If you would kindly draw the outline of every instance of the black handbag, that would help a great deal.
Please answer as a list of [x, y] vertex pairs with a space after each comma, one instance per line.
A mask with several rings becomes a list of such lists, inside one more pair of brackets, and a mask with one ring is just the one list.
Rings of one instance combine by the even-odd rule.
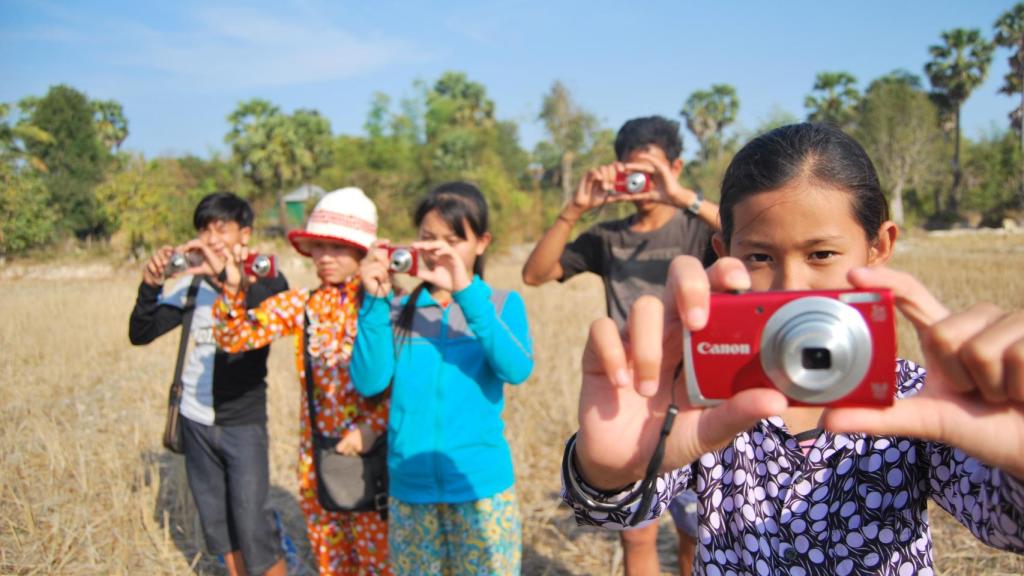
[[305, 381], [308, 412], [313, 448], [313, 461], [316, 479], [317, 497], [322, 508], [334, 512], [351, 512], [376, 511], [386, 520], [387, 512], [387, 433], [380, 434], [368, 451], [358, 455], [346, 455], [338, 453], [335, 448], [341, 439], [318, 434], [315, 425], [316, 404], [313, 397], [313, 379], [312, 360], [308, 347], [308, 312], [304, 311], [302, 332], [303, 361], [305, 369]]
[[183, 384], [181, 378], [184, 361], [190, 337], [190, 332], [196, 297], [202, 279], [198, 276], [194, 276], [188, 290], [183, 310], [182, 326], [174, 375], [170, 387], [167, 413], [163, 437], [163, 446], [175, 454], [184, 454], [180, 408], [180, 404], [183, 393]]

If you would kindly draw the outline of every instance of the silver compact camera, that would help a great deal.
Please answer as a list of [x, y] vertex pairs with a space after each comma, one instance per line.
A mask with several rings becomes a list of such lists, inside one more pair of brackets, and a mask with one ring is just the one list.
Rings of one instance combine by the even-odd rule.
[[164, 277], [169, 278], [185, 271], [191, 268], [201, 265], [205, 259], [199, 252], [174, 252], [171, 255], [164, 269]]

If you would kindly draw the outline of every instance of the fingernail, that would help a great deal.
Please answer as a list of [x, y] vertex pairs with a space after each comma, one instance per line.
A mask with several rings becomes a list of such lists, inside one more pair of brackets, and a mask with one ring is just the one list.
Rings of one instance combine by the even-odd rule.
[[707, 310], [703, 308], [692, 308], [687, 313], [687, 320], [690, 327], [702, 327], [707, 320], [708, 314]]
[[613, 381], [616, 386], [622, 388], [626, 387], [630, 384], [629, 374], [627, 370], [623, 368], [618, 370], [613, 377]]
[[642, 380], [639, 384], [637, 390], [638, 393], [644, 396], [650, 397], [655, 395], [657, 391], [658, 385], [658, 380]]
[[726, 275], [726, 281], [730, 289], [749, 289], [749, 275], [742, 271], [737, 270]]

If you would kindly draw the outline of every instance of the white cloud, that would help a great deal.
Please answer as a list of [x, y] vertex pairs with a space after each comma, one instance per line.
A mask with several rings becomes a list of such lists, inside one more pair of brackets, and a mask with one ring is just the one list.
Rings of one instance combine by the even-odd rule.
[[181, 78], [226, 87], [280, 86], [346, 78], [396, 63], [423, 60], [425, 55], [406, 42], [396, 39], [369, 35], [360, 37], [323, 20], [264, 14], [241, 8], [230, 9], [202, 7], [195, 16], [195, 30], [184, 33], [155, 32], [144, 39], [142, 52], [135, 59], [138, 64], [151, 67]]
[[276, 4], [273, 13], [239, 5], [231, 8], [202, 4], [175, 4], [181, 12], [160, 25], [116, 18], [97, 19], [94, 14], [77, 13], [72, 25], [64, 16], [62, 25], [39, 26], [16, 34], [2, 34], [10, 40], [30, 38], [37, 41], [68, 44], [90, 50], [90, 64], [107, 67], [108, 72], [118, 69], [147, 73], [147, 80], [173, 84], [181, 88], [216, 90], [304, 84], [347, 78], [395, 64], [431, 60], [431, 54], [401, 39], [372, 34], [359, 34], [349, 31], [302, 5]]

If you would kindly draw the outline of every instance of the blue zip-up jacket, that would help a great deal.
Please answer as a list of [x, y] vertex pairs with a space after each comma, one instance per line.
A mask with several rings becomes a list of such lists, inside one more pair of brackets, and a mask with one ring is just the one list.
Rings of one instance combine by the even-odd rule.
[[351, 379], [359, 393], [369, 396], [382, 392], [392, 383], [388, 438], [389, 493], [404, 503], [430, 504], [466, 502], [488, 497], [510, 488], [514, 482], [511, 454], [503, 433], [503, 384], [526, 381], [534, 364], [524, 303], [516, 292], [495, 291], [476, 275], [469, 286], [453, 295], [453, 302], [443, 309], [425, 289], [419, 292], [410, 335], [404, 342], [396, 342], [392, 324], [409, 297], [394, 301], [367, 295], [360, 309], [359, 327], [350, 364]]

